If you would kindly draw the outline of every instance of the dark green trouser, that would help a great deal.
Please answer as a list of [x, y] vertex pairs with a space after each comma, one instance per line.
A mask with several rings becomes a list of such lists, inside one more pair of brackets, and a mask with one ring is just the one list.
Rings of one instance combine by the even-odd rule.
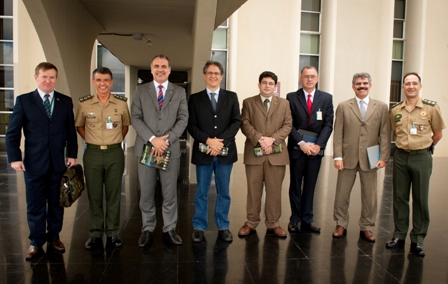
[[[90, 218], [92, 223], [92, 227], [90, 231], [90, 236], [100, 238], [102, 237], [104, 233], [108, 236], [113, 236], [118, 234], [120, 221], [120, 205], [122, 181], [122, 177], [124, 169], [124, 156], [122, 148], [118, 148], [107, 150], [101, 150], [87, 148], [83, 158], [89, 204]], [[103, 211], [103, 184], [105, 188], [105, 196], [106, 204], [105, 217]]]
[[413, 227], [410, 233], [411, 242], [418, 243], [423, 243], [425, 237], [426, 237], [430, 221], [428, 201], [430, 176], [432, 171], [432, 156], [429, 151], [424, 150], [416, 152], [407, 153], [398, 148], [394, 155], [393, 180], [393, 186], [394, 218], [395, 226], [394, 237], [405, 240], [409, 226], [409, 216], [410, 210], [409, 205], [410, 193], [412, 184], [412, 211]]

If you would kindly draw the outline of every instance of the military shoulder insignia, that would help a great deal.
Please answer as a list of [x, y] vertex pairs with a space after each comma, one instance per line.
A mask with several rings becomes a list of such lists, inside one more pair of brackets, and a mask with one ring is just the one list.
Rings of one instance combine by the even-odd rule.
[[127, 98], [126, 97], [115, 94], [112, 94], [115, 98], [126, 102], [127, 100]]
[[79, 99], [80, 102], [84, 102], [85, 101], [93, 98], [93, 96], [92, 95], [88, 95], [80, 98]]
[[399, 102], [391, 106], [390, 109], [392, 109], [401, 104], [403, 101], [402, 101], [400, 102]]
[[435, 106], [437, 102], [432, 100], [424, 99], [421, 101], [425, 104], [434, 106], [434, 104]]
[[394, 117], [395, 121], [400, 121], [402, 117], [402, 114], [396, 114]]

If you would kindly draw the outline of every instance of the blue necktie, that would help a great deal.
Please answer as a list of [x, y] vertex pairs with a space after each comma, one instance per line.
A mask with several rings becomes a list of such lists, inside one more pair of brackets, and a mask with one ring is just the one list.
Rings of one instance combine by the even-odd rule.
[[215, 97], [216, 93], [210, 93], [212, 107], [215, 112], [216, 110], [217, 105]]
[[52, 118], [51, 117], [51, 107], [49, 99], [50, 95], [49, 94], [45, 94], [44, 97], [44, 103], [43, 101], [48, 117]]

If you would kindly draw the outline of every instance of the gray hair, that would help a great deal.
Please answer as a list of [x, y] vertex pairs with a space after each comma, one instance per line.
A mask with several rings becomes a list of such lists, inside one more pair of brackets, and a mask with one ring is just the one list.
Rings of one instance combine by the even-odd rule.
[[356, 81], [356, 79], [360, 78], [363, 79], [367, 78], [369, 82], [369, 84], [372, 84], [372, 82], [370, 74], [366, 72], [359, 72], [361, 73], [357, 73], [353, 75], [352, 84], [354, 85]]

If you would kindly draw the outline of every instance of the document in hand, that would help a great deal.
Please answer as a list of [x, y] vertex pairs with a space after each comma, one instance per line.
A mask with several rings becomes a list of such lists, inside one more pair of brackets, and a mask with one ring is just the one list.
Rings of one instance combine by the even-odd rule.
[[302, 137], [303, 141], [311, 143], [315, 143], [317, 139], [318, 135], [318, 133], [313, 132], [301, 129], [298, 130], [299, 133]]
[[367, 152], [370, 169], [372, 169], [376, 168], [376, 165], [380, 157], [380, 154], [379, 145], [376, 145], [366, 148]]

